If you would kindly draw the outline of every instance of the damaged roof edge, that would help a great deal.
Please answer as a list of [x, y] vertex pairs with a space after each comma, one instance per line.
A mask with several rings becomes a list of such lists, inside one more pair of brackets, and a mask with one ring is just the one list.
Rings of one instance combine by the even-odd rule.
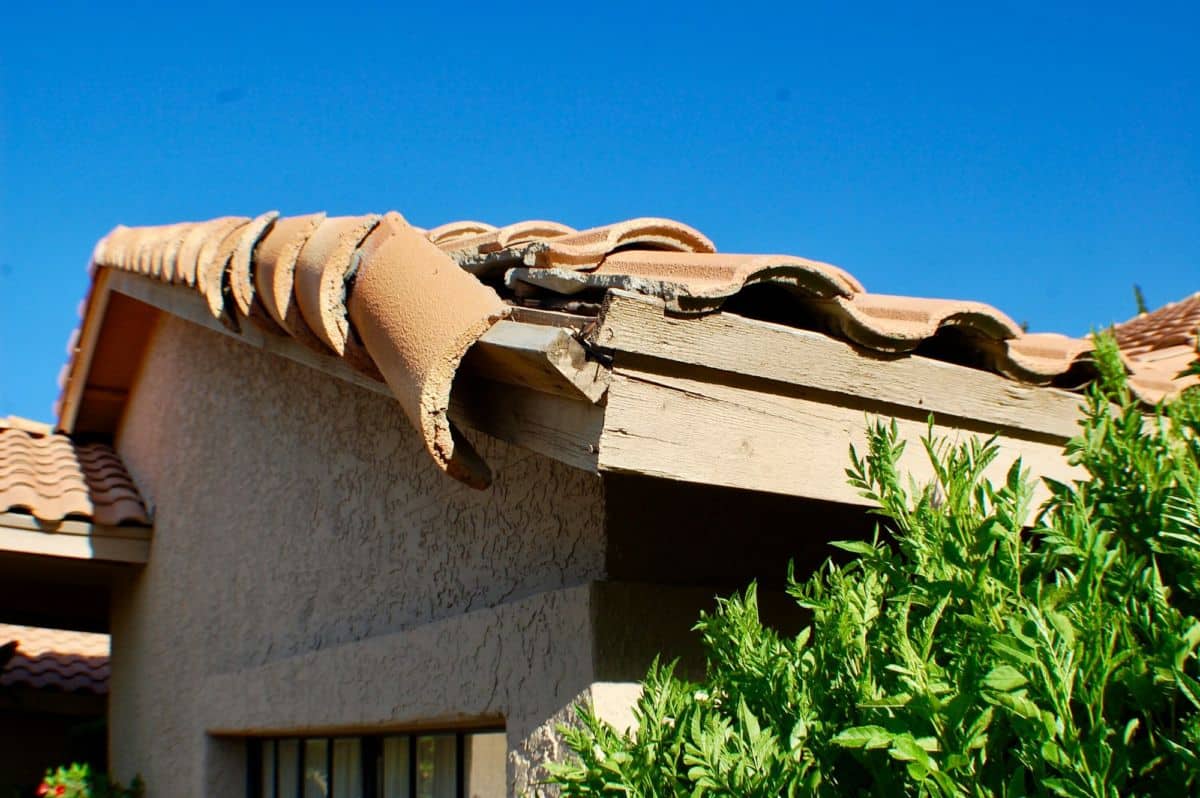
[[[108, 309], [109, 283], [118, 276], [195, 290], [184, 293], [203, 300], [206, 315], [238, 335], [289, 341], [321, 358], [338, 360], [369, 383], [386, 382], [440, 469], [477, 489], [491, 482], [487, 466], [456, 432], [449, 415], [451, 389], [460, 366], [474, 346], [523, 305], [546, 312], [568, 307], [595, 314], [599, 300], [621, 288], [652, 294], [681, 316], [699, 317], [727, 307], [737, 313], [760, 288], [791, 296], [784, 324], [853, 343], [869, 357], [922, 356], [996, 374], [1019, 383], [1075, 387], [1089, 369], [1090, 341], [1054, 335], [1023, 333], [1006, 315], [986, 304], [871, 294], [849, 273], [832, 265], [789, 256], [717, 254], [711, 241], [693, 228], [665, 219], [636, 219], [582, 231], [552, 222], [533, 221], [498, 227], [476, 222], [453, 223], [426, 231], [411, 225], [398, 213], [349, 217], [310, 216], [281, 218], [274, 211], [255, 217], [223, 217], [212, 221], [141, 228], [118, 227], [98, 243], [93, 254], [93, 281], [78, 342], [61, 387], [60, 428], [74, 431], [96, 344]], [[1129, 361], [1135, 390], [1149, 402], [1183, 387], [1149, 363]], [[551, 368], [572, 368], [560, 357]]]

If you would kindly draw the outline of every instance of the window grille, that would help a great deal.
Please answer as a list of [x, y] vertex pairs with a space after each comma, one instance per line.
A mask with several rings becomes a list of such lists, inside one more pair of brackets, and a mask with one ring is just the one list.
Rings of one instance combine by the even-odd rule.
[[321, 736], [258, 738], [249, 741], [247, 784], [247, 798], [504, 798], [506, 794], [506, 742], [503, 730], [485, 730], [354, 736]]

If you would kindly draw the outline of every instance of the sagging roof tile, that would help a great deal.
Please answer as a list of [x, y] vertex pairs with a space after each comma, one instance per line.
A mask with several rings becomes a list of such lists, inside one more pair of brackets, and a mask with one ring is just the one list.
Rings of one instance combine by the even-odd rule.
[[670, 310], [682, 313], [708, 312], [716, 309], [726, 300], [751, 285], [769, 283], [807, 298], [847, 297], [864, 290], [852, 275], [833, 265], [787, 255], [746, 255], [718, 253], [672, 252], [645, 250], [625, 250], [612, 253], [593, 269], [515, 267], [509, 270], [506, 277], [508, 287], [517, 288], [522, 284], [534, 286], [567, 296], [587, 291], [604, 291], [617, 288], [655, 296], [663, 299]]
[[[823, 331], [889, 357], [914, 352], [988, 370], [1025, 382], [1073, 387], [1090, 377], [1091, 341], [1050, 334], [1025, 334], [1007, 315], [984, 303], [874, 294], [840, 267], [793, 256], [717, 253], [712, 241], [694, 228], [668, 219], [642, 218], [580, 230], [553, 221], [531, 220], [502, 226], [463, 220], [422, 231], [396, 214], [325, 218], [321, 213], [281, 219], [273, 212], [255, 218], [233, 217], [156, 228], [118, 228], [96, 246], [94, 261], [99, 266], [138, 272], [159, 280], [196, 286], [214, 316], [235, 327], [244, 318], [341, 358], [362, 372], [387, 381], [440, 466], [473, 485], [486, 483], [486, 469], [460, 448], [446, 418], [445, 397], [462, 354], [511, 305], [596, 309], [609, 289], [631, 290], [662, 298], [669, 312], [687, 315], [713, 312], [729, 305], [744, 313], [760, 295], [787, 295], [791, 303], [769, 316], [774, 321]], [[1134, 388], [1147, 400], [1159, 399], [1170, 384], [1157, 364], [1130, 360]], [[1118, 330], [1128, 353], [1142, 357], [1137, 320]], [[1171, 325], [1187, 325], [1191, 309], [1175, 308], [1168, 314]], [[1187, 338], [1176, 330], [1168, 340]]]
[[66, 692], [86, 692], [102, 695], [108, 692], [110, 644], [108, 635], [7, 624], [0, 624], [0, 647], [15, 643], [15, 649], [0, 671], [0, 687], [22, 686]]
[[66, 435], [40, 432], [14, 426], [0, 427], [0, 513], [11, 512], [26, 514], [46, 523], [56, 523], [70, 517], [106, 526], [131, 525], [149, 525], [149, 519], [140, 495], [115, 451], [103, 443], [77, 443]]

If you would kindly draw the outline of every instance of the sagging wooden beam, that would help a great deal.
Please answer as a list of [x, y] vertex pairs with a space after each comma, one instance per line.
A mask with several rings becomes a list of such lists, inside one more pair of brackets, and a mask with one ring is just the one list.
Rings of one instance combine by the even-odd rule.
[[1081, 396], [1057, 389], [1023, 384], [993, 373], [918, 356], [888, 357], [860, 350], [846, 342], [819, 333], [719, 312], [699, 318], [676, 318], [664, 315], [663, 301], [620, 291], [612, 293], [591, 339], [595, 346], [618, 353], [628, 353], [724, 372], [755, 377], [823, 392], [834, 402], [882, 404], [901, 412], [916, 411], [933, 415], [948, 425], [960, 420], [1001, 430], [1023, 431], [1063, 441], [1076, 433]]
[[[806, 396], [804, 391], [735, 375], [723, 383], [699, 378], [681, 368], [652, 371], [618, 365], [614, 370], [598, 457], [600, 472], [626, 473], [860, 505], [870, 504], [846, 481], [850, 445], [864, 453], [870, 417], [895, 418], [894, 408], [880, 404], [877, 408], [849, 407]], [[1043, 440], [1000, 435], [1001, 456], [988, 474], [999, 480], [1018, 456], [1034, 476], [1068, 480], [1079, 475], [1064, 459], [1060, 445]], [[923, 417], [897, 417], [901, 437], [908, 442], [902, 466], [920, 480], [933, 476], [919, 441], [929, 430]], [[956, 439], [978, 433], [954, 425], [936, 424], [934, 433]]]

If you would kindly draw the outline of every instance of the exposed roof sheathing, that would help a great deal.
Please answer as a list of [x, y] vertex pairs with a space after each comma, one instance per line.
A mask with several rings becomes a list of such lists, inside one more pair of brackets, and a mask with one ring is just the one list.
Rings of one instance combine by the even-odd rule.
[[0, 687], [23, 686], [67, 692], [108, 693], [110, 642], [109, 635], [5, 624], [0, 624], [0, 647], [15, 642], [16, 648], [6, 665], [0, 668]]
[[[266, 332], [288, 335], [324, 354], [338, 355], [361, 373], [386, 381], [440, 467], [475, 487], [489, 483], [487, 468], [456, 434], [447, 416], [450, 387], [464, 352], [515, 305], [595, 315], [612, 288], [660, 297], [669, 313], [688, 317], [725, 309], [823, 333], [849, 341], [871, 356], [897, 357], [912, 353], [991, 371], [1021, 382], [1075, 388], [1092, 378], [1091, 341], [1054, 334], [1024, 332], [1009, 316], [984, 303], [876, 294], [840, 267], [793, 256], [721, 253], [705, 235], [686, 225], [661, 218], [640, 218], [580, 231], [554, 221], [532, 220], [499, 227], [476, 221], [455, 222], [426, 230], [411, 226], [397, 213], [342, 218], [317, 214], [283, 218], [273, 211], [256, 217], [225, 217], [207, 222], [139, 228], [118, 227], [96, 246], [92, 263], [197, 289], [214, 316], [233, 328], [252, 323]], [[1130, 358], [1134, 387], [1144, 399], [1155, 401], [1178, 387], [1156, 362]]]
[[125, 524], [148, 525], [149, 519], [139, 494], [117, 454], [107, 445], [100, 443], [77, 443], [66, 435], [45, 433], [9, 426], [0, 428], [0, 513], [13, 512], [31, 515], [43, 522], [56, 523], [67, 518], [75, 518], [106, 526], [116, 526]]

